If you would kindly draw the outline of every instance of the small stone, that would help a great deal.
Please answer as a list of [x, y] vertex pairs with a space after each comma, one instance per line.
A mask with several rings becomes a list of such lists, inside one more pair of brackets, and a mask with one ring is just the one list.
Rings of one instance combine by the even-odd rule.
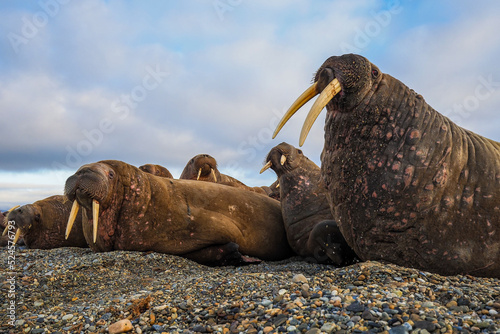
[[403, 326], [398, 326], [394, 327], [389, 330], [389, 334], [408, 334], [409, 332], [407, 328]]
[[45, 331], [46, 330], [42, 328], [40, 329], [35, 329], [31, 330], [31, 332], [29, 333], [34, 334], [43, 334]]
[[495, 309], [490, 309], [488, 312], [489, 314], [493, 316], [498, 315], [498, 311], [494, 310]]
[[447, 309], [448, 308], [456, 307], [458, 305], [457, 302], [452, 300], [453, 301], [448, 302], [446, 305]]
[[302, 274], [298, 274], [294, 276], [292, 280], [294, 283], [298, 283], [300, 282], [304, 283], [308, 283], [308, 279]]
[[317, 334], [321, 333], [321, 330], [317, 328], [313, 328], [309, 330], [305, 333], [308, 334]]
[[266, 307], [271, 305], [272, 303], [272, 301], [267, 299], [264, 299], [261, 303], [262, 306]]
[[421, 320], [423, 321], [415, 321], [414, 324], [414, 328], [419, 329], [424, 329], [428, 331], [429, 332], [433, 332], [436, 328], [436, 324], [433, 323], [429, 321]]
[[133, 328], [131, 321], [127, 319], [125, 319], [114, 323], [108, 327], [108, 330], [109, 334], [113, 334], [124, 333], [132, 330]]
[[73, 314], [67, 314], [63, 316], [62, 319], [63, 320], [67, 320], [65, 321], [70, 320], [73, 318]]
[[365, 306], [361, 304], [358, 302], [354, 302], [352, 303], [346, 307], [347, 310], [353, 312], [363, 312], [365, 310]]
[[263, 330], [264, 334], [267, 334], [273, 331], [274, 329], [273, 327], [269, 326], [266, 327], [265, 326]]
[[38, 307], [43, 305], [44, 304], [43, 301], [35, 301], [34, 304], [35, 307]]
[[321, 331], [324, 332], [328, 333], [332, 332], [334, 328], [334, 324], [330, 323], [326, 322], [328, 323], [326, 323], [321, 327]]

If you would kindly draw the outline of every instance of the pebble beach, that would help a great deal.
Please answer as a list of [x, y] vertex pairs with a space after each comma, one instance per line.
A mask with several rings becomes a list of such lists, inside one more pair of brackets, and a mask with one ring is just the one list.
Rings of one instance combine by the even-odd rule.
[[94, 253], [88, 249], [64, 248], [49, 250], [16, 249], [9, 261], [7, 248], [3, 248], [1, 272], [2, 290], [0, 325], [0, 333], [280, 333], [389, 333], [393, 334], [416, 333], [500, 333], [500, 280], [467, 276], [444, 276], [378, 262], [363, 262], [341, 268], [307, 262], [298, 257], [276, 262], [266, 262], [239, 267], [207, 267], [177, 256], [162, 254], [118, 251], [105, 253]]

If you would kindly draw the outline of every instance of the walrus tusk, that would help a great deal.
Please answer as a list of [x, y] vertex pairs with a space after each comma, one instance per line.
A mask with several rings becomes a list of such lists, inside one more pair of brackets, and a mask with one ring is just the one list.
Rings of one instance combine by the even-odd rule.
[[341, 87], [339, 81], [335, 78], [325, 87], [318, 98], [317, 98], [312, 107], [304, 122], [300, 136], [299, 142], [299, 146], [303, 145], [308, 134], [312, 126], [324, 107], [325, 107], [332, 98], [341, 91]]
[[212, 167], [211, 171], [213, 175], [215, 183], [217, 183], [217, 178], [214, 170]]
[[302, 93], [287, 111], [279, 123], [276, 129], [273, 134], [272, 138], [274, 139], [277, 135], [281, 129], [292, 116], [306, 103], [319, 93], [316, 92], [317, 81], [315, 83]]
[[7, 224], [4, 230], [3, 231], [2, 236], [5, 236], [7, 234], [9, 225]]
[[19, 205], [17, 205], [13, 207], [5, 212], [5, 216], [3, 221], [6, 226], [2, 234], [2, 236], [5, 236], [7, 233], [9, 224], [8, 223], [8, 217], [7, 219], [8, 214], [19, 207], [21, 206]]
[[75, 200], [73, 203], [68, 222], [65, 235], [65, 239], [68, 239], [70, 233], [75, 220], [78, 212], [79, 210], [79, 204], [76, 199]]
[[21, 232], [19, 228], [18, 228], [15, 235], [13, 242], [14, 246], [16, 244], [20, 236]]
[[268, 161], [263, 167], [260, 171], [260, 175], [261, 174], [272, 166], [272, 162], [270, 161]]
[[280, 160], [280, 164], [283, 166], [286, 161], [286, 159], [287, 159], [285, 155], [282, 155]]
[[[299, 140], [299, 146], [302, 146], [310, 129], [319, 115], [321, 111], [332, 98], [342, 90], [338, 79], [334, 78], [323, 90], [320, 95], [316, 100], [307, 116], [303, 126]], [[298, 98], [287, 111], [278, 125], [273, 135], [273, 140], [284, 125], [301, 107], [318, 94], [316, 91], [317, 81], [303, 93]]]
[[99, 212], [99, 203], [98, 201], [94, 199], [93, 202], [92, 206], [93, 216], [93, 240], [95, 244], [97, 237], [98, 220]]
[[199, 180], [201, 174], [202, 168], [200, 168], [197, 176], [197, 180]]

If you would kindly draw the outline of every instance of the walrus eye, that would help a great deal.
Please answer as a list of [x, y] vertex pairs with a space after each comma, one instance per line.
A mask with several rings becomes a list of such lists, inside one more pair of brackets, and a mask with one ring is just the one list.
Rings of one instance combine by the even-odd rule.
[[298, 152], [299, 154], [303, 154], [302, 150], [299, 149]]
[[35, 221], [38, 222], [40, 221], [40, 214], [36, 214], [35, 217]]
[[372, 69], [372, 77], [374, 78], [378, 77], [379, 73], [377, 69]]
[[111, 179], [115, 178], [114, 177], [114, 172], [113, 171], [109, 171], [108, 177]]

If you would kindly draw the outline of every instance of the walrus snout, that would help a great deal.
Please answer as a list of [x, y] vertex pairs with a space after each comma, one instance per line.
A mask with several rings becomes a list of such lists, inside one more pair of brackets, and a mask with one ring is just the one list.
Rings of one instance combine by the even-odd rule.
[[92, 208], [93, 236], [94, 244], [97, 239], [97, 232], [99, 213], [101, 203], [109, 196], [109, 180], [112, 180], [115, 176], [113, 169], [107, 165], [100, 163], [94, 163], [82, 166], [75, 174], [68, 178], [65, 185], [65, 194], [68, 199], [73, 201], [73, 205], [68, 222], [66, 230], [66, 240], [71, 230], [77, 214], [81, 205], [88, 209]]

